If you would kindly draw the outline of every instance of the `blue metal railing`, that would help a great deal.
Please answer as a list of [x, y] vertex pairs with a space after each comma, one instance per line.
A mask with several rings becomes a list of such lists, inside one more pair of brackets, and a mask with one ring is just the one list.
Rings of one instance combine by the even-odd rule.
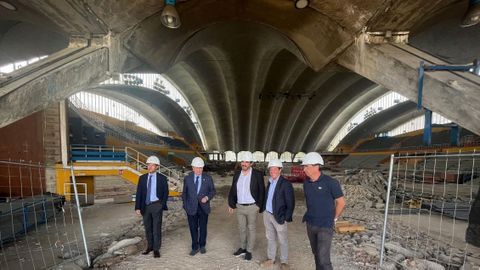
[[119, 148], [115, 149], [115, 147], [108, 146], [102, 145], [71, 145], [70, 156], [72, 161], [125, 161], [126, 157], [125, 148]]

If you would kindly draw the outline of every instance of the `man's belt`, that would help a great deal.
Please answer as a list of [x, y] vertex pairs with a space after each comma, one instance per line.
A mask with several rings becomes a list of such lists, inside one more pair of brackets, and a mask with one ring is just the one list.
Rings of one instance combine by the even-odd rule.
[[149, 205], [155, 204], [158, 203], [162, 202], [159, 200], [155, 200], [157, 201], [151, 202], [150, 204], [146, 204]]
[[257, 204], [255, 203], [251, 203], [243, 204], [239, 203], [239, 205], [245, 206], [249, 206]]

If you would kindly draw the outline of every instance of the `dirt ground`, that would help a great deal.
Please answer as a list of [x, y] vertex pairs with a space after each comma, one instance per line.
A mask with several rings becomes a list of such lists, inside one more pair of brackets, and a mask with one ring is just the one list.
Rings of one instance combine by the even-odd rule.
[[[266, 259], [266, 240], [262, 214], [257, 215], [257, 223], [256, 246], [253, 252], [253, 261], [246, 261], [242, 258], [236, 258], [232, 254], [239, 246], [237, 222], [235, 214], [228, 214], [226, 197], [232, 177], [215, 177], [214, 179], [218, 194], [212, 202], [212, 212], [209, 217], [207, 244], [207, 253], [189, 257], [190, 245], [191, 241], [187, 223], [184, 219], [173, 229], [164, 231], [161, 252], [162, 257], [158, 259], [140, 254], [145, 245], [144, 239], [138, 246], [138, 251], [119, 263], [113, 265], [108, 269], [227, 269], [262, 269], [259, 263]], [[57, 239], [68, 233], [70, 242], [77, 242], [74, 246], [83, 251], [81, 244], [77, 218], [70, 218], [73, 207], [65, 212], [66, 222], [57, 228], [53, 223], [48, 226], [43, 225], [36, 231], [29, 233], [28, 237], [20, 239], [15, 245], [11, 243], [0, 248], [0, 269], [44, 269], [44, 265], [54, 261], [59, 262], [58, 254], [62, 253], [55, 244]], [[141, 219], [134, 214], [133, 203], [116, 204], [112, 203], [100, 203], [83, 209], [82, 213], [90, 252], [101, 254], [115, 240], [131, 238], [137, 235], [144, 237]], [[296, 208], [293, 222], [289, 224], [289, 263], [292, 269], [314, 269], [314, 262], [306, 232], [305, 224], [300, 223], [305, 210], [302, 184], [295, 184]], [[335, 235], [332, 247], [332, 261], [335, 269], [363, 269], [354, 258], [344, 247], [345, 242], [341, 242], [342, 235]], [[457, 221], [458, 230], [451, 231], [452, 224], [447, 222], [442, 229], [442, 234], [456, 243], [461, 244], [466, 223]], [[418, 226], [418, 220], [413, 216], [404, 216], [395, 218], [408, 226]], [[421, 219], [421, 228], [429, 228], [425, 220]], [[437, 234], [441, 231], [431, 230], [430, 234]], [[430, 224], [437, 224], [439, 220], [432, 220]], [[277, 263], [272, 269], [280, 269]], [[353, 208], [345, 211], [358, 211]], [[37, 265], [32, 267], [32, 261]], [[382, 234], [379, 229], [378, 235]]]
[[[253, 261], [247, 261], [242, 258], [236, 258], [232, 254], [238, 247], [238, 228], [235, 214], [228, 214], [226, 201], [224, 196], [227, 188], [218, 187], [219, 195], [213, 202], [213, 210], [209, 217], [207, 244], [207, 253], [194, 256], [188, 256], [191, 241], [187, 223], [183, 224], [176, 229], [165, 233], [163, 237], [161, 252], [161, 258], [156, 259], [149, 255], [145, 256], [140, 254], [129, 257], [124, 261], [112, 267], [112, 269], [261, 269], [260, 264], [266, 257], [266, 240], [262, 214], [257, 215], [256, 247], [253, 252]], [[305, 225], [300, 222], [303, 214], [297, 211], [294, 215], [294, 222], [290, 223], [288, 228], [289, 240], [289, 263], [292, 269], [314, 269], [314, 261], [306, 233]], [[334, 245], [332, 252], [333, 265], [335, 269], [358, 269], [349, 263], [347, 258], [339, 254], [339, 246]], [[279, 269], [278, 263], [271, 269]], [[299, 200], [297, 204], [303, 204]]]

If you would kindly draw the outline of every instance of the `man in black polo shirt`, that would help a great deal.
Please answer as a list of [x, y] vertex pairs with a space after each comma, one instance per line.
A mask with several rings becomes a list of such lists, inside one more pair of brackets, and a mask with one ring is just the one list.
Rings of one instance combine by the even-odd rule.
[[317, 152], [309, 152], [303, 160], [302, 165], [308, 178], [304, 183], [304, 191], [307, 209], [302, 221], [307, 223], [307, 233], [315, 260], [316, 270], [322, 270], [333, 269], [330, 258], [331, 243], [333, 236], [335, 223], [345, 206], [345, 202], [342, 190], [338, 181], [328, 176], [321, 173], [320, 165], [324, 165], [323, 158]]

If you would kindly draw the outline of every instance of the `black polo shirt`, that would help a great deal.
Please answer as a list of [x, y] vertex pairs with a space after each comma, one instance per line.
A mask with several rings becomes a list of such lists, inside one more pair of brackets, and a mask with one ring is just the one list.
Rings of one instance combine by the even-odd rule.
[[321, 174], [320, 178], [317, 181], [313, 182], [309, 179], [304, 181], [304, 191], [307, 209], [302, 221], [315, 226], [327, 228], [333, 228], [334, 224], [335, 210], [335, 199], [342, 197], [343, 193], [339, 182], [327, 175]]

